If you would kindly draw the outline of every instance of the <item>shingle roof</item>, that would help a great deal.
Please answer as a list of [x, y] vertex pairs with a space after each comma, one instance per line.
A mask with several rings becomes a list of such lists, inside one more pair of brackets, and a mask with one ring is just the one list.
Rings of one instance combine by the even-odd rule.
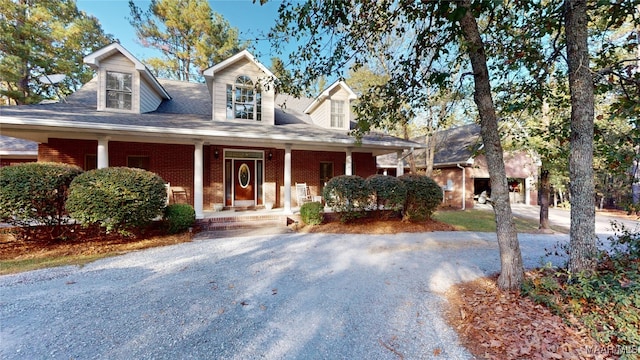
[[[470, 124], [439, 131], [435, 133], [436, 145], [436, 151], [434, 155], [434, 166], [440, 166], [448, 164], [465, 163], [470, 159], [474, 157], [482, 143], [480, 132], [480, 126], [477, 124]], [[396, 167], [397, 161], [397, 155], [394, 153], [377, 157], [378, 166], [383, 168]], [[417, 149], [413, 152], [415, 161], [418, 166], [425, 163], [426, 149]], [[425, 143], [425, 137], [418, 139], [412, 139], [415, 141]], [[408, 160], [406, 157], [403, 161], [406, 167], [408, 167]]]
[[[336, 144], [355, 146], [354, 139], [343, 130], [334, 130], [322, 128], [312, 124], [310, 116], [303, 111], [314, 99], [298, 98], [280, 94], [276, 97], [275, 126], [270, 126], [259, 123], [236, 120], [213, 121], [211, 113], [211, 99], [206, 85], [172, 80], [158, 79], [159, 83], [165, 88], [172, 98], [163, 102], [155, 112], [140, 114], [96, 111], [97, 82], [95, 78], [67, 98], [67, 103], [46, 104], [23, 106], [0, 107], [0, 123], [7, 125], [25, 124], [28, 119], [28, 126], [40, 125], [58, 129], [71, 128], [75, 131], [87, 131], [91, 130], [132, 132], [171, 136], [221, 138], [231, 142], [231, 138], [254, 139], [281, 143], [289, 141], [299, 144], [306, 143], [316, 146]], [[405, 148], [420, 145], [386, 135], [371, 134], [363, 138], [362, 144], [382, 149], [386, 147]]]
[[0, 150], [7, 153], [18, 152], [30, 152], [37, 156], [38, 147], [38, 143], [32, 141], [5, 136], [0, 135]]
[[[437, 133], [436, 142], [436, 152], [434, 156], [434, 164], [440, 164], [463, 163], [474, 156], [478, 149], [482, 145], [482, 140], [480, 134], [480, 125], [476, 124], [470, 124], [442, 131]], [[424, 150], [421, 155], [424, 157]]]

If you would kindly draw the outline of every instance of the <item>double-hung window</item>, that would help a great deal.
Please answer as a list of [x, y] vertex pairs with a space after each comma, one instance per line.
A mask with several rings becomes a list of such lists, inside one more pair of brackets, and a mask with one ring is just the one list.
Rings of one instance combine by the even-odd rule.
[[107, 71], [106, 75], [107, 79], [106, 84], [106, 107], [114, 109], [131, 110], [132, 108], [132, 75], [128, 73], [124, 73]]
[[344, 112], [344, 101], [338, 100], [331, 100], [331, 122], [330, 126], [334, 128], [344, 128], [345, 115]]
[[227, 119], [245, 119], [261, 121], [261, 95], [260, 91], [256, 89], [252, 80], [247, 76], [243, 76], [238, 77], [233, 85], [227, 85], [226, 95], [227, 97], [226, 101], [227, 115]]

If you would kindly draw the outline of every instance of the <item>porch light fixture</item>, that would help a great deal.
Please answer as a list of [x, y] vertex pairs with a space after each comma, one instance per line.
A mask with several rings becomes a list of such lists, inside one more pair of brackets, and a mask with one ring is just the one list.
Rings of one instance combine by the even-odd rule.
[[217, 159], [219, 158], [219, 151], [216, 147], [214, 150], [214, 158]]
[[267, 156], [268, 160], [272, 160], [273, 156], [272, 150], [269, 150], [269, 152]]

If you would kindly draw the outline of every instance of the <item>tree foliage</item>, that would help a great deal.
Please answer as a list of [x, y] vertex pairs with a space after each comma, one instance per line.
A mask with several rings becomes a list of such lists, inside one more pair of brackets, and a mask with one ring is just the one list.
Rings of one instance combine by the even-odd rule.
[[213, 11], [207, 1], [201, 0], [152, 0], [147, 11], [143, 11], [135, 5], [134, 1], [130, 0], [129, 5], [131, 13], [130, 23], [136, 29], [136, 33], [143, 46], [156, 48], [162, 52], [163, 58], [155, 57], [143, 60], [152, 70], [158, 76], [187, 81], [194, 80], [202, 81], [202, 71], [219, 62], [233, 55], [247, 46], [239, 42], [237, 29], [231, 26], [223, 16]]
[[0, 0], [1, 17], [0, 28], [0, 95], [6, 96], [13, 103], [19, 105], [37, 103], [45, 99], [57, 99], [56, 89], [52, 86], [41, 83], [38, 78], [45, 75], [60, 74], [66, 75], [64, 81], [56, 86], [62, 96], [69, 94], [91, 79], [93, 72], [83, 64], [83, 56], [113, 42], [112, 36], [105, 34], [96, 18], [78, 10], [74, 1], [52, 0]]
[[[299, 89], [321, 75], [342, 75], [343, 69], [351, 65], [356, 69], [370, 63], [371, 56], [382, 58], [389, 64], [389, 80], [380, 86], [374, 86], [361, 95], [358, 106], [354, 109], [358, 123], [354, 133], [358, 137], [374, 128], [384, 128], [385, 124], [404, 122], [429, 107], [430, 87], [445, 88], [452, 86], [451, 66], [442, 65], [465, 59], [464, 69], [472, 68], [475, 91], [474, 99], [478, 110], [491, 178], [492, 192], [497, 196], [496, 213], [503, 270], [499, 283], [502, 288], [517, 288], [522, 278], [522, 262], [510, 208], [496, 113], [492, 98], [485, 47], [481, 38], [476, 18], [488, 19], [498, 5], [494, 2], [473, 2], [469, 1], [439, 2], [434, 1], [412, 2], [404, 1], [396, 2], [384, 1], [318, 2], [309, 0], [302, 2], [283, 1], [279, 9], [279, 20], [270, 35], [274, 43], [307, 40], [289, 59], [296, 66], [292, 78], [300, 80]], [[406, 39], [401, 51], [391, 51], [386, 42], [388, 38]], [[468, 55], [461, 58], [460, 53]]]
[[[461, 0], [457, 1], [375, 1], [327, 2], [305, 1], [286, 1], [281, 4], [279, 20], [270, 35], [275, 45], [292, 41], [305, 43], [289, 59], [296, 67], [292, 76], [303, 85], [324, 74], [344, 76], [342, 70], [365, 68], [371, 64], [371, 59], [383, 58], [389, 65], [388, 80], [379, 86], [375, 84], [362, 93], [355, 111], [359, 127], [353, 132], [357, 137], [373, 128], [385, 128], [386, 124], [399, 123], [429, 109], [433, 102], [432, 89], [464, 88], [474, 79], [474, 99], [490, 168], [492, 192], [499, 197], [505, 181], [501, 161], [501, 137], [514, 134], [526, 140], [533, 131], [523, 127], [522, 119], [540, 117], [544, 103], [556, 107], [549, 113], [561, 116], [548, 119], [539, 127], [540, 143], [544, 146], [543, 163], [555, 165], [562, 170], [551, 174], [550, 180], [566, 184], [567, 164], [572, 152], [578, 165], [571, 174], [571, 184], [588, 184], [581, 192], [574, 189], [571, 201], [593, 197], [592, 174], [582, 170], [593, 165], [588, 155], [594, 139], [605, 138], [613, 132], [593, 132], [593, 101], [576, 101], [575, 92], [585, 92], [584, 86], [578, 90], [577, 83], [591, 87], [596, 85], [611, 109], [601, 118], [622, 117], [631, 125], [627, 137], [619, 136], [614, 143], [638, 144], [638, 100], [640, 16], [639, 1], [605, 1], [591, 2], [563, 0], [506, 2]], [[589, 35], [588, 41], [595, 79], [569, 83], [571, 68], [576, 69], [566, 51], [585, 42], [567, 34], [567, 30]], [[498, 226], [498, 236], [512, 234], [509, 208], [507, 199], [495, 208]], [[575, 227], [582, 238], [593, 239], [589, 218], [582, 222], [576, 212]], [[620, 168], [629, 168], [638, 161], [639, 146], [632, 145], [620, 157], [628, 161]], [[514, 254], [519, 252], [514, 236], [508, 235], [500, 242]], [[401, 39], [401, 50], [390, 51], [386, 41], [391, 38]], [[572, 23], [573, 15], [578, 13], [586, 20]], [[463, 76], [457, 79], [452, 74], [458, 65]], [[582, 55], [582, 65], [590, 62]], [[585, 200], [579, 208], [586, 209]]]

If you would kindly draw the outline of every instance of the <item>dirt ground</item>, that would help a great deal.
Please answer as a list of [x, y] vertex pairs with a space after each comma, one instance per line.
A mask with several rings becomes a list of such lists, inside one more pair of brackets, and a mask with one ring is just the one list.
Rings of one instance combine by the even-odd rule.
[[[450, 305], [445, 315], [449, 323], [457, 332], [462, 342], [477, 359], [513, 359], [517, 358], [536, 359], [593, 359], [600, 358], [589, 353], [588, 349], [595, 349], [596, 344], [592, 338], [583, 331], [566, 325], [561, 318], [517, 293], [498, 291], [495, 276], [453, 286], [446, 295]], [[0, 233], [0, 260], [16, 260], [63, 256], [78, 256], [102, 254], [118, 254], [141, 249], [191, 241], [191, 234], [160, 236], [152, 232], [133, 238], [126, 238], [115, 236], [87, 238], [74, 241], [60, 241], [48, 242], [40, 241], [16, 242], [11, 234]], [[349, 224], [333, 223], [297, 228], [296, 231], [313, 233], [322, 232], [330, 233], [389, 234], [408, 232], [453, 231], [450, 225], [434, 221], [416, 224], [397, 220], [380, 220], [362, 219]]]

